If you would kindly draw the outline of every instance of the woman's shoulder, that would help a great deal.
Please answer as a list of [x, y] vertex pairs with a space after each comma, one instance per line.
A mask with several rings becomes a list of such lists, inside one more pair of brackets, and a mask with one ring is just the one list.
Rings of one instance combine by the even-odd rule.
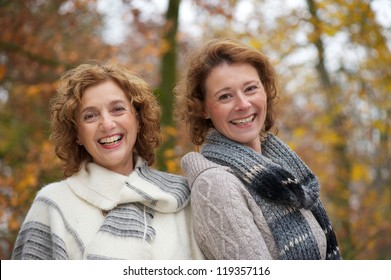
[[187, 184], [186, 179], [182, 176], [172, 173], [166, 171], [162, 171], [148, 165], [147, 161], [141, 157], [137, 155], [136, 156], [136, 165], [134, 170], [136, 174], [145, 180], [154, 182], [155, 180], [159, 181], [163, 180], [165, 182], [171, 182], [174, 184]]
[[50, 199], [54, 199], [52, 200], [64, 198], [64, 195], [70, 192], [72, 192], [71, 191], [67, 185], [65, 180], [61, 180], [59, 181], [53, 182], [43, 186], [37, 193], [36, 198], [37, 199], [41, 199], [45, 198]]
[[190, 152], [183, 156], [183, 157], [181, 161], [181, 165], [185, 172], [191, 170], [192, 170], [198, 173], [211, 172], [219, 172], [230, 173], [230, 168], [213, 162], [209, 160], [200, 153], [196, 152]]
[[232, 188], [238, 188], [242, 189], [243, 185], [239, 178], [235, 176], [230, 168], [225, 166], [220, 165], [209, 160], [205, 158], [201, 153], [191, 152], [184, 156], [181, 163], [183, 169], [190, 184], [192, 188], [201, 186], [209, 185], [213, 185], [214, 189], [222, 188], [226, 188], [228, 185]]
[[149, 166], [143, 166], [136, 169], [137, 174], [144, 179], [148, 181], [157, 182], [155, 183], [163, 182], [176, 185], [187, 185], [187, 181], [185, 177], [180, 175], [175, 174], [164, 171], [158, 170]]

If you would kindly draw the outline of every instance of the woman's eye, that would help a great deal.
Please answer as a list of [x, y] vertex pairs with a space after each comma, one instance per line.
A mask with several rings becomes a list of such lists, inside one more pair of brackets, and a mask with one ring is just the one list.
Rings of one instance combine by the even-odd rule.
[[230, 94], [223, 94], [218, 97], [218, 98], [220, 101], [224, 101], [230, 98]]
[[245, 91], [248, 92], [253, 92], [257, 90], [259, 88], [255, 85], [254, 85], [247, 87]]
[[116, 107], [114, 108], [113, 108], [112, 112], [115, 113], [122, 113], [127, 110], [126, 109], [125, 107]]
[[90, 112], [85, 114], [84, 113], [83, 120], [86, 121], [92, 121], [97, 115], [96, 113]]

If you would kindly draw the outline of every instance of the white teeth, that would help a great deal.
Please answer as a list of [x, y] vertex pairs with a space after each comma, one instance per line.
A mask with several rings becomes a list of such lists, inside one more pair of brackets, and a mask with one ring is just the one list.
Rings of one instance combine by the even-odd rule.
[[118, 135], [116, 135], [114, 136], [100, 139], [98, 142], [102, 144], [111, 144], [120, 140], [121, 138], [122, 140], [122, 136]]
[[233, 120], [230, 122], [234, 124], [241, 125], [246, 124], [250, 122], [254, 119], [254, 115], [253, 115], [249, 117], [244, 119]]

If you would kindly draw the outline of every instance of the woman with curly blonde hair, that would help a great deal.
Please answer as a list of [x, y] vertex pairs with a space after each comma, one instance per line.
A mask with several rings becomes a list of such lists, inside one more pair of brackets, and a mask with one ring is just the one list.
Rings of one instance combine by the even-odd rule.
[[189, 199], [190, 191], [186, 181], [183, 177], [158, 171], [151, 167], [155, 158], [154, 151], [160, 143], [160, 122], [161, 110], [151, 88], [144, 80], [120, 66], [107, 64], [82, 64], [64, 74], [61, 78], [57, 94], [51, 101], [52, 127], [51, 139], [55, 147], [56, 154], [62, 161], [65, 180], [47, 185], [39, 191], [26, 217], [16, 241], [13, 253], [13, 259], [194, 259], [203, 258], [192, 234], [189, 217]]

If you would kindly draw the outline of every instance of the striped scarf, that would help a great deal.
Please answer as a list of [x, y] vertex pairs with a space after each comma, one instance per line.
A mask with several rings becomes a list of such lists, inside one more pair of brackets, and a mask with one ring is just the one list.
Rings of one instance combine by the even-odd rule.
[[310, 210], [323, 230], [327, 240], [327, 246], [326, 259], [341, 259], [336, 237], [327, 214], [319, 199], [319, 184], [317, 178], [297, 155], [284, 143], [270, 133], [262, 144], [262, 155], [251, 149], [227, 138], [212, 128], [208, 133], [204, 144], [201, 149], [201, 153], [208, 159], [220, 165], [230, 167], [236, 176], [242, 180], [264, 215], [276, 242], [279, 253], [280, 259], [321, 259], [317, 243], [309, 225], [301, 213], [300, 209]]
[[[164, 173], [148, 167], [144, 161], [135, 168], [138, 178], [136, 182], [141, 185], [136, 185], [126, 182], [126, 186], [129, 192], [129, 199], [127, 199], [127, 194], [123, 194], [125, 203], [119, 204], [113, 209], [108, 212], [102, 225], [94, 238], [87, 246], [86, 251], [89, 259], [103, 259], [110, 254], [112, 247], [127, 251], [127, 259], [149, 259], [151, 253], [149, 249], [150, 245], [154, 240], [156, 236], [156, 232], [152, 225], [156, 211], [166, 213], [173, 213], [185, 207], [189, 201], [190, 191], [184, 178], [168, 173]], [[149, 186], [159, 187], [156, 190], [148, 192]], [[136, 201], [133, 197], [139, 197]]]

